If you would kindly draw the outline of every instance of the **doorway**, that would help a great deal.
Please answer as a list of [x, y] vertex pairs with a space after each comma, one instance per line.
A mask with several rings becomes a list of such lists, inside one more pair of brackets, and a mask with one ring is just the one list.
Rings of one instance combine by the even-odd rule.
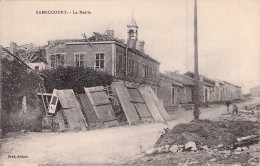
[[173, 106], [175, 103], [175, 91], [173, 87], [172, 89], [172, 93], [171, 94], [172, 96], [171, 97]]
[[208, 92], [206, 88], [205, 90], [205, 102], [209, 101], [208, 100]]

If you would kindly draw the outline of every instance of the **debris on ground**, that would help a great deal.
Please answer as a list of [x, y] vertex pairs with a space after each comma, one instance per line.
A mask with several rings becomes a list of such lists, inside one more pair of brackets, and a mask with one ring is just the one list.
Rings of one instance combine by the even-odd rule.
[[247, 121], [219, 121], [201, 120], [193, 121], [187, 124], [181, 124], [177, 125], [170, 131], [165, 134], [159, 138], [154, 147], [159, 147], [167, 145], [183, 145], [189, 142], [193, 142], [200, 147], [206, 145], [211, 148], [211, 147], [215, 147], [221, 144], [225, 147], [229, 147], [233, 144], [237, 142], [237, 138], [251, 135], [258, 134], [258, 130], [259, 130], [257, 122]]
[[259, 130], [259, 108], [254, 106], [247, 110], [241, 110], [236, 114], [224, 114], [214, 121], [206, 120], [202, 120], [192, 121], [187, 124], [182, 124], [176, 125], [173, 129], [164, 131], [155, 144], [153, 148], [149, 149], [144, 156], [127, 164], [144, 165], [214, 165], [218, 164], [223, 165], [237, 164], [242, 165], [258, 165], [259, 161], [260, 147], [259, 141], [260, 137]]

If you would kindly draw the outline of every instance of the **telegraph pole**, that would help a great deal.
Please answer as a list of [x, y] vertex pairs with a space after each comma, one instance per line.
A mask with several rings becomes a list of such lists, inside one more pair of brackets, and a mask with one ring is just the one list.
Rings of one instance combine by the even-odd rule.
[[194, 118], [195, 120], [199, 119], [200, 112], [199, 107], [199, 81], [198, 64], [198, 42], [197, 25], [197, 0], [194, 0], [194, 76], [195, 80], [194, 95], [194, 113], [193, 111]]
[[[0, 120], [2, 123], [2, 115], [3, 117], [2, 108], [2, 100], [3, 102], [2, 97], [3, 97], [2, 94], [2, 67], [3, 69], [2, 60], [2, 54], [3, 54], [2, 50], [3, 52], [2, 47], [0, 44]], [[2, 126], [0, 122], [0, 138], [2, 138], [3, 131], [2, 130]]]

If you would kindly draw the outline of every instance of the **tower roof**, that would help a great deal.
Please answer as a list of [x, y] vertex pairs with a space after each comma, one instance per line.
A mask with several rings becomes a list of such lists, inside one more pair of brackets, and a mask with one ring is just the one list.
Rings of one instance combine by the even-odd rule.
[[130, 22], [127, 26], [133, 26], [138, 27], [136, 22], [134, 18], [132, 17], [131, 21]]

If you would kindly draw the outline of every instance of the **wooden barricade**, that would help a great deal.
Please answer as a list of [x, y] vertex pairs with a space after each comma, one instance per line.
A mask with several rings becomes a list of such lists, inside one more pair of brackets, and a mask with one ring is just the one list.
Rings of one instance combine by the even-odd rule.
[[105, 127], [109, 127], [118, 126], [119, 124], [116, 117], [111, 105], [111, 102], [110, 102], [106, 93], [104, 90], [103, 86], [97, 86], [99, 87], [84, 88], [87, 95], [94, 110], [97, 116], [103, 123]]
[[139, 116], [135, 108], [134, 104], [130, 102], [130, 95], [127, 89], [122, 82], [113, 82], [112, 84], [112, 88], [116, 93], [120, 102], [127, 119], [129, 125], [139, 124], [141, 121]]

